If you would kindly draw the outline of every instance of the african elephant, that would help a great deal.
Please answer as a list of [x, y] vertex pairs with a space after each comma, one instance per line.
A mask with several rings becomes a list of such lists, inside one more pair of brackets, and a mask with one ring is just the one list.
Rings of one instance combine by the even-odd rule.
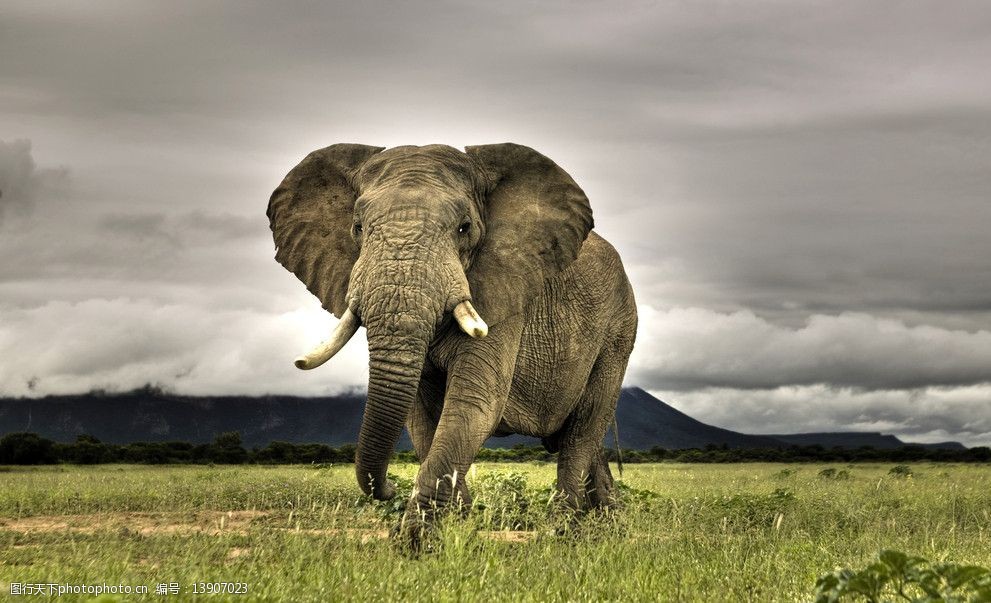
[[320, 365], [340, 350], [361, 325], [366, 328], [370, 360], [367, 400], [357, 444], [355, 464], [358, 483], [363, 492], [381, 500], [394, 496], [394, 485], [387, 480], [387, 467], [405, 423], [421, 463], [405, 520], [412, 523], [457, 500], [471, 503], [464, 477], [484, 441], [492, 435], [523, 434], [540, 437], [549, 451], [559, 452], [557, 475], [560, 494], [577, 510], [612, 504], [613, 481], [600, 447], [615, 409], [636, 331], [637, 313], [632, 290], [616, 250], [595, 232], [588, 198], [570, 176], [552, 161], [529, 147], [508, 143], [466, 147], [465, 153], [446, 145], [382, 147], [340, 143], [312, 152], [288, 174], [271, 196], [267, 211], [277, 250], [275, 259], [296, 275], [341, 322], [329, 340], [295, 362], [303, 370]]

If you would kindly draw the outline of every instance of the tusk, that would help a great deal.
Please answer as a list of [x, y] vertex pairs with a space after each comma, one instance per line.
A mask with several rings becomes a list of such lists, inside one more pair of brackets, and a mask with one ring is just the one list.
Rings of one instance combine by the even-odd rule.
[[470, 336], [476, 338], [484, 338], [488, 332], [488, 326], [475, 310], [469, 301], [465, 300], [457, 305], [453, 310], [453, 314], [461, 329]]
[[338, 353], [357, 331], [360, 325], [360, 321], [348, 308], [343, 315], [334, 332], [329, 339], [318, 346], [308, 353], [297, 358], [294, 363], [297, 368], [304, 370], [310, 370], [321, 365]]

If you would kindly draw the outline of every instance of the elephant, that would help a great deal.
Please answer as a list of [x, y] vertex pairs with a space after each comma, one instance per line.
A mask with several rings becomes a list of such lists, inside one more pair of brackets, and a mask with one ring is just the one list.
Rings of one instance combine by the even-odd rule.
[[402, 526], [428, 526], [435, 514], [456, 504], [472, 504], [465, 476], [487, 437], [518, 434], [540, 437], [547, 450], [558, 453], [557, 490], [568, 506], [578, 512], [615, 505], [615, 488], [601, 445], [615, 410], [638, 325], [633, 291], [617, 251], [593, 230], [592, 210], [584, 192], [562, 168], [533, 148], [511, 143], [467, 146], [463, 152], [448, 145], [380, 147], [357, 144], [335, 144], [311, 153], [290, 171], [271, 196], [267, 209], [279, 263], [298, 277], [340, 323], [327, 341], [295, 361], [302, 370], [317, 367], [338, 352], [362, 325], [366, 329], [369, 357], [367, 399], [356, 446], [355, 467], [358, 485], [365, 494], [384, 501], [396, 493], [386, 471], [405, 424], [420, 464]]

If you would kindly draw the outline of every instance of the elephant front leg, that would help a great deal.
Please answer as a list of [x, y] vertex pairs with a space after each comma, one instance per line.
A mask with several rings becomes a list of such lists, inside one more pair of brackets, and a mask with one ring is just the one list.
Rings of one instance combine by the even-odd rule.
[[[445, 383], [446, 375], [434, 373], [428, 375], [426, 371], [418, 393], [417, 402], [414, 406], [407, 422], [407, 426], [418, 461], [422, 463], [426, 461], [436, 432], [444, 402]], [[459, 497], [470, 505], [470, 499], [464, 480], [457, 480], [457, 487], [458, 491], [454, 498], [455, 501]]]
[[464, 479], [479, 450], [501, 420], [509, 393], [518, 347], [520, 329], [509, 324], [498, 330], [494, 329], [486, 339], [464, 341], [459, 345], [448, 366], [448, 380], [443, 409], [427, 453], [421, 464], [414, 489], [399, 531], [416, 548], [437, 517], [446, 510], [456, 508], [466, 510], [472, 502]]

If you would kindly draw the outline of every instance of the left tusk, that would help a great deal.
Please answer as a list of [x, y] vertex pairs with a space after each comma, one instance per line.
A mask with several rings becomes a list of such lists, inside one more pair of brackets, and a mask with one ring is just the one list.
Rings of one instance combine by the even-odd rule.
[[337, 327], [331, 337], [308, 353], [297, 358], [294, 363], [297, 368], [304, 370], [312, 369], [321, 365], [338, 353], [343, 347], [354, 335], [360, 326], [360, 321], [348, 308], [344, 313]]
[[453, 310], [453, 314], [461, 329], [470, 336], [476, 338], [484, 338], [488, 332], [488, 326], [478, 314], [469, 301], [465, 300], [457, 305]]

